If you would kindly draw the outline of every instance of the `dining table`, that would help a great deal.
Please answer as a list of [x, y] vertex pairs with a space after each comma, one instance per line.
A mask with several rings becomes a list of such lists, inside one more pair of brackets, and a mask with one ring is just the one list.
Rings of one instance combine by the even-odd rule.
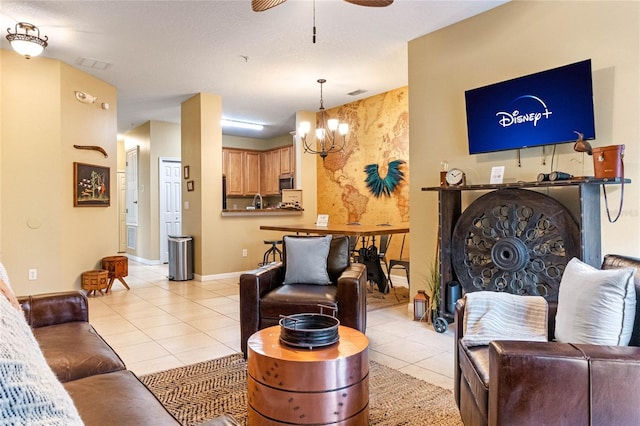
[[[383, 235], [400, 234], [409, 233], [409, 229], [408, 225], [401, 225], [381, 224], [373, 225], [351, 224], [334, 224], [330, 223], [326, 226], [321, 226], [314, 224], [261, 225], [260, 230], [279, 231], [288, 233], [303, 234], [330, 235], [339, 235], [354, 236], [361, 240], [361, 248], [357, 249], [358, 253], [358, 261], [364, 263], [367, 268], [367, 279], [372, 282], [376, 283], [380, 292], [385, 293], [389, 292], [388, 278], [382, 268], [378, 248], [376, 245], [376, 237]], [[371, 238], [371, 244], [368, 243], [368, 238]]]

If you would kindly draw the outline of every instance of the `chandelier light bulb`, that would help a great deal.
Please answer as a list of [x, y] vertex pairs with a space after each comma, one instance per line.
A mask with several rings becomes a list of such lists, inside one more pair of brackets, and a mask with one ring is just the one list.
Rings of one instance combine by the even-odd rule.
[[348, 133], [349, 127], [348, 123], [340, 123], [338, 127], [338, 130], [341, 136], [345, 136]]
[[310, 122], [306, 121], [300, 123], [299, 128], [300, 137], [306, 137], [310, 130]]
[[325, 137], [325, 129], [321, 128], [317, 128], [319, 129], [316, 129], [316, 138], [321, 141], [324, 141]]
[[329, 119], [327, 122], [328, 127], [330, 131], [335, 132], [338, 128], [339, 123], [338, 119]]

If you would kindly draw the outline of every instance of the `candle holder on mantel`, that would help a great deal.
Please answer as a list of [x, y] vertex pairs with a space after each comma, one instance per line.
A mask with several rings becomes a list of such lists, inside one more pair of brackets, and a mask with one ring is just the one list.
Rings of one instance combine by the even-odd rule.
[[429, 322], [429, 317], [428, 313], [429, 311], [430, 299], [424, 290], [418, 290], [418, 294], [414, 298], [414, 321], [420, 321], [424, 319], [427, 322]]

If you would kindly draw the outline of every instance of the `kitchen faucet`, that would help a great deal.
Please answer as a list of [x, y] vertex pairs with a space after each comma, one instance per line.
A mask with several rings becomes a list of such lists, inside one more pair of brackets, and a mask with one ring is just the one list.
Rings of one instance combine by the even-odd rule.
[[[253, 199], [252, 204], [256, 209], [262, 209], [262, 204], [263, 202], [262, 197], [260, 193], [256, 193], [258, 194], [255, 194]], [[258, 198], [258, 202], [256, 204], [256, 198]]]

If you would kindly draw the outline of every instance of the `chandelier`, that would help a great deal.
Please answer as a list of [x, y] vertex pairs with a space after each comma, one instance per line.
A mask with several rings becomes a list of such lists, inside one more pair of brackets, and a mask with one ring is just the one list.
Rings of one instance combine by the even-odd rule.
[[[311, 147], [312, 141], [308, 141], [307, 138], [311, 127], [309, 121], [301, 122], [299, 128], [298, 132], [303, 143], [304, 153], [318, 154], [324, 162], [329, 153], [341, 151], [345, 147], [346, 135], [348, 132], [348, 123], [339, 123], [339, 119], [328, 119], [323, 103], [323, 84], [327, 81], [324, 79], [318, 79], [317, 81], [320, 85], [320, 100], [319, 117], [315, 133], [316, 150]], [[335, 142], [339, 142], [337, 138], [342, 137], [342, 143], [337, 146]]]
[[[15, 25], [15, 31], [12, 35], [10, 28], [7, 28], [8, 35], [5, 37], [10, 43], [13, 49], [18, 53], [22, 55], [27, 59], [40, 55], [48, 45], [47, 41], [49, 37], [40, 38], [40, 30], [35, 25], [24, 22], [20, 22]], [[34, 31], [36, 35], [29, 33]], [[20, 33], [19, 30], [25, 31]]]

